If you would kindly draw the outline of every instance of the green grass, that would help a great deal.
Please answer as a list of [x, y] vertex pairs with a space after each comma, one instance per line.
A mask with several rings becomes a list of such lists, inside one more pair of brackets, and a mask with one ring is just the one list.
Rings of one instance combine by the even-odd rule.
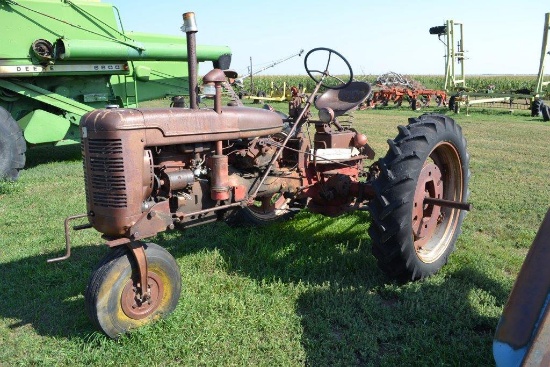
[[[56, 365], [79, 366], [137, 365], [141, 360], [151, 365], [260, 366], [432, 366], [493, 365], [491, 345], [496, 324], [526, 253], [550, 204], [550, 148], [550, 125], [521, 112], [511, 115], [504, 111], [484, 111], [454, 116], [463, 128], [471, 157], [471, 200], [475, 209], [466, 217], [456, 251], [441, 272], [425, 281], [399, 285], [386, 278], [376, 266], [367, 232], [370, 222], [369, 213], [362, 212], [331, 219], [303, 211], [290, 221], [261, 228], [230, 228], [220, 222], [180, 232], [165, 232], [152, 239], [173, 253], [182, 271], [183, 290], [178, 307], [170, 317], [114, 341], [97, 332], [85, 314], [83, 293], [93, 267], [108, 250], [95, 230], [73, 233], [73, 254], [69, 261], [46, 265], [46, 259], [63, 254], [63, 220], [67, 216], [85, 212], [80, 147], [38, 148], [28, 151], [28, 164], [17, 183], [0, 182], [0, 366]], [[419, 114], [410, 110], [391, 108], [356, 112], [355, 127], [366, 133], [379, 157], [387, 151], [386, 139], [395, 137], [397, 124], [406, 124], [408, 117]]]

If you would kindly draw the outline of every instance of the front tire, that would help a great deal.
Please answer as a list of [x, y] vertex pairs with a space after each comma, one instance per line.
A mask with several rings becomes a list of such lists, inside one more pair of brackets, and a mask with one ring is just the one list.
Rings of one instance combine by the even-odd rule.
[[137, 270], [137, 265], [133, 255], [127, 247], [121, 246], [110, 251], [102, 260], [91, 276], [85, 295], [85, 300], [88, 313], [93, 323], [109, 337], [116, 338], [129, 331], [171, 313], [177, 305], [181, 291], [181, 277], [179, 268], [173, 257], [163, 248], [153, 243], [143, 244], [147, 260], [148, 272], [148, 286], [151, 291], [151, 298], [149, 302], [139, 302], [135, 297], [135, 289], [138, 281]]
[[18, 178], [20, 170], [24, 168], [25, 162], [26, 143], [24, 139], [23, 134], [20, 128], [9, 112], [0, 107], [0, 179], [15, 180]]
[[416, 118], [410, 118], [408, 127], [399, 126], [399, 135], [393, 140], [388, 141], [390, 148], [385, 157], [377, 161], [381, 172], [373, 185], [377, 196], [369, 203], [374, 222], [368, 230], [372, 240], [373, 255], [377, 258], [379, 267], [388, 275], [399, 280], [424, 278], [435, 273], [445, 264], [454, 247], [466, 212], [458, 210], [424, 203], [425, 196], [465, 203], [468, 197], [469, 167], [469, 156], [466, 149], [466, 142], [462, 134], [460, 126], [452, 119], [443, 115], [433, 114], [426, 114]]

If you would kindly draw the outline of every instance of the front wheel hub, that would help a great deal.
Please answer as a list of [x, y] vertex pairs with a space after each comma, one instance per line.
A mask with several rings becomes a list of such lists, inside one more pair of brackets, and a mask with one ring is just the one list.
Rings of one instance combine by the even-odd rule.
[[130, 318], [137, 320], [145, 318], [154, 312], [160, 304], [164, 294], [164, 290], [162, 282], [159, 276], [152, 272], [148, 272], [147, 279], [147, 286], [139, 292], [138, 283], [131, 279], [128, 282], [124, 288], [121, 297], [121, 304], [123, 312]]
[[414, 244], [416, 251], [421, 250], [424, 245], [432, 236], [440, 220], [441, 210], [439, 206], [431, 204], [424, 204], [425, 197], [437, 198], [439, 199], [443, 197], [443, 189], [442, 175], [438, 166], [431, 162], [423, 167], [419, 176], [414, 196], [414, 200], [412, 216], [412, 225], [414, 236]]

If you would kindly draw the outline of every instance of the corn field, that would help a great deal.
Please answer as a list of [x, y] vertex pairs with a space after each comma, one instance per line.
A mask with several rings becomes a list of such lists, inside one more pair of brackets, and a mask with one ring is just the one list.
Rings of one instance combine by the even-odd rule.
[[[466, 85], [469, 90], [477, 92], [486, 92], [492, 86], [492, 91], [498, 93], [511, 93], [532, 94], [535, 89], [537, 76], [535, 75], [489, 75], [487, 76], [474, 76], [466, 77]], [[262, 75], [252, 77], [253, 84], [251, 89], [250, 77], [243, 80], [243, 88], [255, 94], [261, 91], [268, 92], [271, 88], [271, 83], [277, 88], [281, 88], [286, 81], [287, 87], [303, 85], [307, 91], [311, 91], [314, 87], [313, 81], [306, 75], [302, 76], [288, 75]], [[444, 79], [444, 75], [407, 75], [406, 77], [417, 82], [427, 89], [443, 89]], [[355, 75], [354, 79], [373, 83], [377, 80], [378, 75]], [[527, 89], [530, 93], [524, 93]]]

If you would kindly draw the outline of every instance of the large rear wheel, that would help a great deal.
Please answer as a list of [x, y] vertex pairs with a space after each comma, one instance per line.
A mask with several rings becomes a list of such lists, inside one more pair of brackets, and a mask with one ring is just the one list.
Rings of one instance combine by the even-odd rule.
[[20, 128], [9, 112], [0, 107], [0, 179], [16, 180], [19, 175], [19, 170], [23, 169], [25, 162], [26, 143], [24, 139], [23, 134]]
[[455, 245], [466, 211], [425, 203], [425, 198], [442, 199], [457, 202], [465, 202], [468, 196], [469, 168], [469, 156], [466, 149], [466, 142], [462, 134], [460, 126], [452, 119], [443, 115], [433, 114], [426, 114], [416, 118], [410, 118], [408, 127], [399, 126], [400, 133], [395, 139], [387, 141], [390, 147], [386, 156], [379, 161], [380, 174], [374, 183], [376, 197], [369, 204], [374, 221], [369, 230], [372, 241], [372, 250], [381, 269], [389, 275], [400, 280], [424, 278], [435, 273], [445, 264]]
[[136, 261], [130, 250], [124, 246], [117, 247], [107, 254], [102, 260], [91, 276], [85, 295], [86, 306], [89, 316], [96, 326], [111, 338], [115, 338], [133, 329], [171, 313], [177, 305], [181, 291], [181, 277], [179, 268], [173, 257], [163, 248], [153, 243], [143, 244], [147, 260], [147, 288], [150, 293], [150, 298], [146, 301], [136, 291], [140, 285]]

